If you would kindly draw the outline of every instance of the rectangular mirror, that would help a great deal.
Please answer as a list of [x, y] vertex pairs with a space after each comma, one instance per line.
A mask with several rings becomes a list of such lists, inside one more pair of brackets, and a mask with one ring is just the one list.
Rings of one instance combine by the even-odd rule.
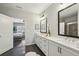
[[47, 33], [47, 18], [40, 20], [40, 32], [43, 33]]
[[79, 4], [74, 3], [74, 4], [71, 5], [63, 9], [58, 12], [58, 34], [64, 36], [75, 37], [79, 37]]

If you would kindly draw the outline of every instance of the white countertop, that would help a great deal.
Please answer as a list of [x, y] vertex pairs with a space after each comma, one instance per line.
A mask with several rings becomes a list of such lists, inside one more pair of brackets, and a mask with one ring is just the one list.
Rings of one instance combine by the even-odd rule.
[[[36, 34], [42, 37], [48, 39], [46, 40], [50, 40], [56, 43], [60, 44], [64, 46], [72, 49], [78, 52], [79, 52], [79, 41], [77, 40], [76, 42], [74, 39], [74, 42], [66, 40], [66, 39], [58, 37], [50, 37], [43, 34], [37, 32]], [[78, 43], [78, 44], [77, 45], [77, 43]]]

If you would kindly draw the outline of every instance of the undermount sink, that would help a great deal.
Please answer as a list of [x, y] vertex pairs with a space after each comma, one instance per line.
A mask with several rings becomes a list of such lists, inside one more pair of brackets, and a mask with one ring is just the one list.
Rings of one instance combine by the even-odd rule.
[[74, 47], [79, 48], [79, 40], [71, 39], [60, 39], [57, 41], [61, 41], [63, 43], [68, 45], [72, 45]]
[[76, 42], [76, 40], [69, 39], [65, 39], [65, 41], [70, 42]]

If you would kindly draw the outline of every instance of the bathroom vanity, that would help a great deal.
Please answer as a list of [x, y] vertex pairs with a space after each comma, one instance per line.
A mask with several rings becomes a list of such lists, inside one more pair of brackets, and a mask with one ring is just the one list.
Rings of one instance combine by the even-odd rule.
[[79, 56], [79, 47], [77, 46], [78, 40], [70, 39], [63, 38], [59, 37], [50, 37], [40, 33], [35, 33], [35, 43], [42, 51], [46, 56]]
[[[47, 32], [44, 33], [40, 32], [36, 32], [35, 35], [35, 43], [42, 51], [46, 56], [79, 56], [79, 4], [73, 4], [59, 11], [58, 12], [58, 34], [56, 33], [56, 35], [54, 35], [55, 33], [51, 33], [53, 34], [50, 38], [50, 36], [46, 36], [46, 33], [49, 33]], [[51, 31], [48, 32], [54, 32], [52, 30], [53, 28], [51, 30]], [[51, 29], [49, 28], [47, 27], [47, 29]], [[53, 20], [52, 18], [51, 22]], [[51, 24], [50, 22], [49, 24]], [[50, 26], [52, 27], [52, 25]], [[41, 26], [41, 23], [40, 24]], [[46, 30], [46, 27], [45, 28]]]

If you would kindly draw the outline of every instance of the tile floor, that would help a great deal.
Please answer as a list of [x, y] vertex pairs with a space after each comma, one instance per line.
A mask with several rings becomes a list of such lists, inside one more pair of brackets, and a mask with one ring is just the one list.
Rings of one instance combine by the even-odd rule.
[[2, 54], [1, 56], [25, 56], [25, 48], [24, 44], [23, 46], [24, 40], [17, 40], [19, 41], [15, 42], [14, 47], [15, 48], [11, 49], [8, 51]]
[[[29, 46], [26, 46], [25, 51], [26, 52], [26, 55], [28, 52], [32, 53], [35, 56], [36, 53], [36, 57], [37, 55], [40, 55], [40, 56], [45, 56], [45, 54], [39, 48], [36, 44], [30, 45]], [[28, 54], [31, 55], [31, 54]], [[34, 52], [35, 52], [35, 53]]]
[[15, 41], [14, 44], [14, 48], [9, 50], [9, 51], [6, 52], [1, 55], [0, 56], [45, 56], [45, 55], [39, 48], [36, 44], [25, 46], [25, 40], [17, 40], [19, 41]]

